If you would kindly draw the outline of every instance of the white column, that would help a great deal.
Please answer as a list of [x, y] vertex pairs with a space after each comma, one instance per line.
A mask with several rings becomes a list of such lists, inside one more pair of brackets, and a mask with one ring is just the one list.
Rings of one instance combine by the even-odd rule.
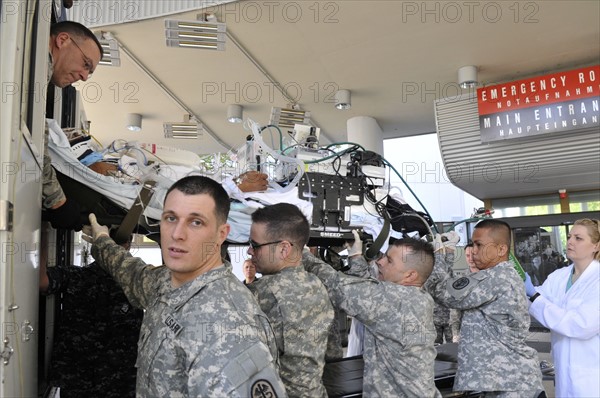
[[377, 121], [373, 117], [367, 116], [357, 116], [347, 120], [347, 141], [359, 144], [366, 149], [377, 153], [383, 156], [383, 132]]

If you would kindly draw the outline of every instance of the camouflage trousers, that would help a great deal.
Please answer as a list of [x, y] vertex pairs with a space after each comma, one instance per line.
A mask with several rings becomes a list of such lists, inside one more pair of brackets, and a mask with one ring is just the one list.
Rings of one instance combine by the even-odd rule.
[[[449, 324], [435, 324], [436, 334], [435, 344], [453, 343], [452, 333], [452, 330]], [[445, 342], [444, 340], [445, 337]]]

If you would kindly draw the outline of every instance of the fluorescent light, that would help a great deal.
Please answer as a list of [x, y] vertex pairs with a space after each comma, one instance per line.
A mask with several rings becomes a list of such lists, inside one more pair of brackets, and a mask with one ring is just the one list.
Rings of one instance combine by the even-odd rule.
[[109, 32], [103, 32], [99, 35], [96, 35], [101, 46], [103, 51], [102, 57], [99, 63], [101, 65], [119, 67], [120, 65], [120, 57], [119, 46], [117, 40], [113, 38]]
[[191, 41], [177, 40], [167, 39], [167, 47], [181, 47], [207, 49], [222, 51], [225, 49], [225, 43], [215, 43], [195, 41]]
[[169, 122], [163, 124], [165, 138], [184, 139], [197, 139], [199, 135], [199, 130], [201, 129], [201, 125], [199, 125], [195, 122]]
[[295, 124], [303, 124], [310, 125], [310, 112], [286, 108], [272, 107], [270, 122], [270, 124], [285, 128], [293, 128]]
[[221, 50], [225, 50], [226, 27], [225, 23], [201, 21], [189, 21], [165, 20], [165, 33], [167, 46], [172, 47], [183, 47], [207, 49]]

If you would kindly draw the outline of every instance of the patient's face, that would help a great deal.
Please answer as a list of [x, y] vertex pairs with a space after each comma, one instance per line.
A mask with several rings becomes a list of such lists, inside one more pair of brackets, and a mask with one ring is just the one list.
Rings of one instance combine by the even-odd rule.
[[177, 287], [222, 264], [220, 253], [220, 247], [229, 232], [229, 224], [219, 224], [215, 214], [215, 203], [212, 197], [206, 194], [192, 195], [186, 195], [178, 190], [173, 190], [166, 198], [160, 224], [161, 238], [161, 250], [165, 264], [171, 271], [173, 285]]

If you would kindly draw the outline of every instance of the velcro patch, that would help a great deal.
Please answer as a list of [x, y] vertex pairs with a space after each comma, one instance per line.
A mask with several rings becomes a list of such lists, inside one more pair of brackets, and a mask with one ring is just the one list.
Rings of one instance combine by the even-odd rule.
[[177, 335], [183, 328], [175, 318], [171, 315], [167, 315], [167, 316], [164, 320], [164, 324], [169, 328], [174, 335]]
[[459, 290], [463, 289], [468, 286], [470, 282], [468, 277], [462, 277], [458, 279], [452, 284], [452, 286], [455, 290]]
[[251, 398], [277, 398], [276, 392], [272, 384], [268, 380], [264, 379], [260, 379], [253, 383], [251, 390]]

